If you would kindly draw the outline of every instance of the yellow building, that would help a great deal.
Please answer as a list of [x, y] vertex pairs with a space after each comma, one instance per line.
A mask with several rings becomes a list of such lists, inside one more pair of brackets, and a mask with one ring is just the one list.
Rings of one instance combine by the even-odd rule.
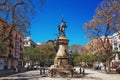
[[[21, 53], [23, 49], [23, 42], [24, 36], [16, 30], [12, 30], [12, 36], [10, 36], [10, 39], [9, 39], [4, 43], [6, 47], [6, 49], [4, 53], [0, 53], [1, 54], [0, 57], [0, 70], [4, 70], [17, 68], [19, 66], [19, 62], [23, 61], [22, 60], [21, 57]], [[3, 38], [7, 35], [9, 34], [9, 29], [12, 27], [1, 18], [0, 19], [0, 24], [1, 29], [0, 30], [2, 30], [2, 29], [1, 25], [2, 26], [4, 25], [8, 27], [5, 29], [5, 32], [3, 36], [5, 36], [1, 38]]]

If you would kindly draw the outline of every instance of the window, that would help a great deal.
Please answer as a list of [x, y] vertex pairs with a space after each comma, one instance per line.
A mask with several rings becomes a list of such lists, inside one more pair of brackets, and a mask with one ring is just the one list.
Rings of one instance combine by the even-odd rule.
[[114, 46], [117, 46], [117, 43], [114, 43]]
[[115, 42], [116, 38], [115, 36], [113, 40], [114, 40]]

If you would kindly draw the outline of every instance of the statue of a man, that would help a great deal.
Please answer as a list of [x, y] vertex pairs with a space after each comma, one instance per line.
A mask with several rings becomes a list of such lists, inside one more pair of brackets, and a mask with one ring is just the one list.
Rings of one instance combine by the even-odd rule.
[[64, 35], [65, 37], [65, 28], [67, 28], [66, 24], [62, 19], [62, 21], [61, 25], [58, 26], [59, 34], [60, 35]]

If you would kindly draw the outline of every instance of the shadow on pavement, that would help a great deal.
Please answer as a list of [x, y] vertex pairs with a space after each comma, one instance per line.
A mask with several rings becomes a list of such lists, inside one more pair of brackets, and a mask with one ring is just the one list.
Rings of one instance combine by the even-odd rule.
[[26, 71], [22, 71], [18, 72], [9, 72], [4, 74], [0, 74], [0, 77], [4, 77], [16, 74], [21, 73], [28, 72]]
[[18, 78], [16, 79], [1, 79], [4, 80], [29, 80], [31, 78], [25, 79], [27, 78]]

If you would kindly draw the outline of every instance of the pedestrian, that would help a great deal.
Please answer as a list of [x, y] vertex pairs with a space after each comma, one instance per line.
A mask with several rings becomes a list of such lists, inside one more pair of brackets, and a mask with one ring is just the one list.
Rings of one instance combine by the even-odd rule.
[[85, 68], [83, 68], [83, 77], [85, 74]]
[[103, 66], [103, 63], [101, 62], [99, 66], [100, 71]]
[[16, 66], [16, 74], [18, 72], [18, 68]]
[[81, 66], [79, 70], [80, 72], [79, 73], [81, 74]]
[[40, 66], [40, 75], [42, 75], [42, 68]]

